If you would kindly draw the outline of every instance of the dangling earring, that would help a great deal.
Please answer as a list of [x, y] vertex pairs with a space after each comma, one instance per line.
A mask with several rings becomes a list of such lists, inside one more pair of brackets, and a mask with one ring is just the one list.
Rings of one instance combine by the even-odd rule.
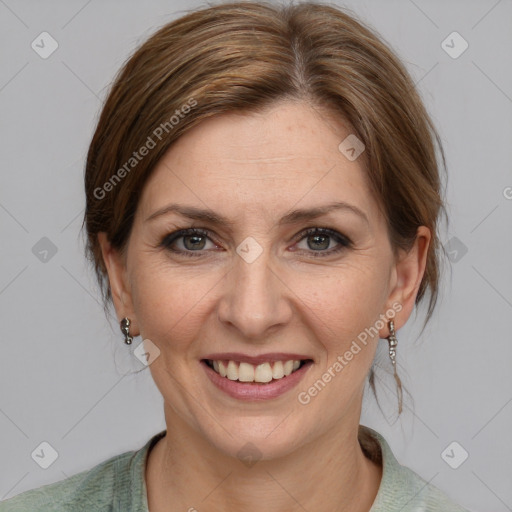
[[120, 324], [120, 328], [123, 333], [125, 337], [124, 341], [127, 346], [131, 344], [133, 339], [129, 332], [130, 328], [131, 322], [129, 318], [126, 317], [121, 320]]
[[394, 372], [394, 376], [397, 386], [399, 402], [399, 415], [402, 411], [402, 386], [401, 381], [397, 373], [396, 368], [396, 349], [398, 342], [396, 335], [394, 325], [394, 323], [391, 319], [388, 323], [390, 334], [388, 338], [389, 350], [389, 356], [391, 360], [393, 367]]

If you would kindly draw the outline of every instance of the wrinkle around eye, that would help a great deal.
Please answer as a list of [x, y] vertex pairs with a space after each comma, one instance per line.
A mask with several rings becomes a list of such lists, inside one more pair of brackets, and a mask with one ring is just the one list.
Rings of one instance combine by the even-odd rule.
[[[244, 241], [242, 240], [236, 245], [230, 240], [233, 234], [231, 229], [221, 229], [209, 227], [208, 223], [200, 223], [194, 221], [190, 223], [167, 222], [160, 225], [156, 224], [156, 228], [151, 227], [145, 231], [144, 236], [151, 247], [162, 249], [172, 244], [177, 248], [176, 254], [180, 252], [209, 253], [234, 250]], [[337, 222], [320, 222], [313, 219], [304, 223], [301, 229], [293, 229], [293, 233], [286, 235], [286, 231], [290, 232], [291, 228], [280, 229], [277, 225], [272, 226], [267, 235], [274, 231], [274, 236], [282, 238], [282, 243], [288, 251], [292, 245], [302, 244], [303, 248], [291, 249], [292, 252], [298, 251], [314, 253], [328, 252], [333, 248], [316, 250], [305, 247], [307, 237], [315, 234], [327, 236], [332, 240], [330, 246], [341, 245], [361, 250], [371, 245], [372, 237], [367, 225], [361, 226], [357, 223]], [[185, 237], [191, 237], [195, 235], [206, 238], [203, 248], [193, 248], [187, 249], [184, 245]], [[344, 245], [343, 240], [349, 242]], [[220, 231], [220, 236], [216, 233]], [[280, 243], [277, 239], [276, 243]]]

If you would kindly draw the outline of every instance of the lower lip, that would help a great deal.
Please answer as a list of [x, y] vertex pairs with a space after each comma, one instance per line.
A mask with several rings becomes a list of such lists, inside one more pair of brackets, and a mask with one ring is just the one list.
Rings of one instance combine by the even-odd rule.
[[239, 400], [254, 401], [259, 401], [277, 398], [293, 388], [300, 382], [313, 363], [312, 361], [308, 361], [295, 371], [288, 376], [263, 384], [234, 381], [222, 376], [216, 372], [203, 361], [200, 362], [209, 378], [216, 387], [230, 396]]

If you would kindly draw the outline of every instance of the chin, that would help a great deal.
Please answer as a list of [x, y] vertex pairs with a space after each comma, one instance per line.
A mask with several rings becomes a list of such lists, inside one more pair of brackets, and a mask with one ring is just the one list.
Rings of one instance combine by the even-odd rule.
[[[307, 442], [304, 436], [304, 426], [294, 425], [284, 419], [286, 414], [279, 417], [255, 417], [248, 416], [238, 417], [231, 422], [223, 421], [221, 425], [214, 429], [209, 425], [203, 431], [203, 435], [208, 443], [226, 455], [240, 460], [249, 466], [259, 460], [271, 460], [285, 457]], [[231, 437], [227, 432], [233, 433]]]

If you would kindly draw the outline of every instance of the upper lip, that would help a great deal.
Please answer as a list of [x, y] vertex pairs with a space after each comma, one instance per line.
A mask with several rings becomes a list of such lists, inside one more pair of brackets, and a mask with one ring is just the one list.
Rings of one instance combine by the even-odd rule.
[[248, 363], [256, 365], [268, 362], [295, 360], [313, 360], [313, 358], [306, 355], [293, 353], [266, 353], [255, 356], [234, 352], [228, 352], [224, 353], [216, 353], [205, 356], [203, 359], [208, 359], [214, 361], [225, 360], [229, 360]]

